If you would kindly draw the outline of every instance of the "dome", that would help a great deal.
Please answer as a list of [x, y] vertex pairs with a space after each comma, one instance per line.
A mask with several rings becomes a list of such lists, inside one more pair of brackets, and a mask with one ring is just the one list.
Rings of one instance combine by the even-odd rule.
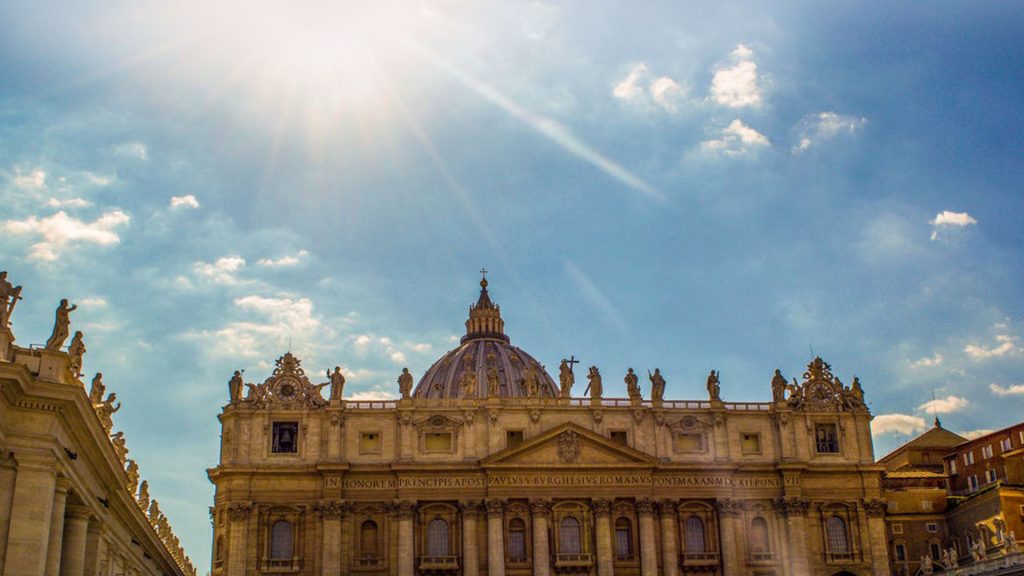
[[[477, 303], [470, 306], [465, 335], [457, 348], [449, 351], [432, 365], [420, 380], [412, 395], [417, 398], [460, 398], [464, 397], [487, 398], [491, 390], [496, 397], [529, 397], [533, 388], [535, 396], [556, 397], [558, 388], [543, 366], [529, 354], [512, 344], [504, 331], [504, 323], [500, 315], [500, 307], [491, 302], [487, 289], [488, 283], [484, 278], [480, 283], [481, 291]], [[472, 390], [471, 394], [465, 394], [464, 389]]]

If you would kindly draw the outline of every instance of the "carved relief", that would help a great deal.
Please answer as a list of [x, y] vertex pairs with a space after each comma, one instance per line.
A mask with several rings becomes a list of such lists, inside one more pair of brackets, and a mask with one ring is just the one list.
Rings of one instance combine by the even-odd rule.
[[887, 509], [887, 502], [883, 499], [864, 499], [862, 503], [866, 513], [869, 518], [879, 518], [884, 517]]
[[595, 516], [601, 517], [609, 515], [611, 510], [611, 501], [603, 498], [598, 498], [593, 500], [592, 501], [592, 506]]
[[639, 515], [644, 516], [650, 516], [654, 514], [656, 510], [656, 504], [654, 500], [645, 497], [637, 500], [636, 505], [636, 510]]
[[728, 498], [718, 499], [716, 503], [716, 507], [720, 515], [735, 517], [740, 515], [743, 509], [743, 505], [742, 501]]
[[505, 501], [498, 499], [487, 499], [484, 504], [488, 516], [502, 516], [505, 506]]
[[343, 500], [329, 500], [325, 501], [321, 501], [314, 509], [323, 519], [338, 519], [348, 515], [351, 511], [351, 505]]
[[271, 376], [260, 385], [245, 383], [249, 393], [241, 400], [241, 405], [247, 405], [254, 409], [265, 409], [272, 406], [276, 409], [299, 409], [308, 408], [317, 409], [322, 408], [329, 403], [321, 395], [321, 386], [312, 385], [301, 366], [301, 361], [289, 352], [275, 361], [276, 366]]
[[802, 516], [806, 514], [810, 506], [810, 502], [807, 498], [792, 497], [778, 500], [778, 507], [788, 516]]
[[559, 457], [563, 463], [571, 464], [576, 462], [581, 452], [579, 437], [577, 433], [571, 430], [565, 430], [558, 436], [558, 445], [557, 449]]
[[[233, 521], [244, 521], [248, 519], [252, 511], [253, 507], [251, 504], [245, 503], [237, 503], [235, 504], [230, 504], [227, 509], [229, 519]], [[153, 500], [153, 505], [155, 505], [157, 501]]]

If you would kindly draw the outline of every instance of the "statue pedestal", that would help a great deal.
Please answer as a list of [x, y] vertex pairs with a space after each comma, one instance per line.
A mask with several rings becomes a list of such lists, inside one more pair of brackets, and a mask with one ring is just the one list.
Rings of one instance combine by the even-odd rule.
[[38, 376], [40, 380], [58, 383], [68, 383], [69, 371], [69, 358], [66, 353], [59, 351], [43, 349], [39, 350], [40, 358], [40, 362]]
[[5, 326], [6, 327], [0, 327], [0, 361], [13, 361], [14, 354], [13, 353], [12, 348], [14, 341], [14, 335], [10, 328]]

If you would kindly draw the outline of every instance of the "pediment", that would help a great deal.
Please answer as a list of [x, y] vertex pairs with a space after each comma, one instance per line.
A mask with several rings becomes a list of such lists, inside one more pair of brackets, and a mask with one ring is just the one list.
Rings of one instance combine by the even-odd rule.
[[572, 423], [565, 423], [549, 430], [515, 447], [505, 449], [495, 453], [482, 460], [481, 465], [486, 468], [521, 467], [595, 468], [606, 467], [652, 467], [658, 464], [657, 458], [614, 441], [606, 437]]

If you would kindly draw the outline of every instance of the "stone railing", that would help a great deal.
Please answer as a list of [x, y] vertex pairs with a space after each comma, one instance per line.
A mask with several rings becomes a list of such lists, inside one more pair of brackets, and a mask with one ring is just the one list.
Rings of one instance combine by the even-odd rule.
[[1014, 574], [1019, 574], [1024, 568], [1024, 552], [1018, 551], [1012, 553], [988, 558], [963, 566], [941, 570], [936, 569], [933, 573], [948, 576], [998, 576]]
[[[665, 400], [657, 403], [650, 400], [643, 400], [637, 403], [628, 398], [617, 398], [603, 397], [600, 404], [601, 408], [631, 408], [635, 407], [683, 410], [706, 410], [712, 408], [712, 402], [703, 400]], [[545, 397], [541, 398], [515, 398], [500, 398], [502, 406], [534, 406], [539, 402], [546, 405], [589, 408], [594, 405], [592, 399], [587, 397], [575, 397], [566, 399]], [[402, 401], [394, 398], [394, 400], [344, 400], [343, 407], [348, 410], [392, 410], [397, 408]], [[769, 402], [724, 402], [719, 405], [730, 411], [763, 412], [771, 411], [774, 405]], [[463, 406], [467, 399], [433, 399], [411, 398], [412, 405], [419, 407]], [[484, 404], [488, 399], [469, 399]]]

